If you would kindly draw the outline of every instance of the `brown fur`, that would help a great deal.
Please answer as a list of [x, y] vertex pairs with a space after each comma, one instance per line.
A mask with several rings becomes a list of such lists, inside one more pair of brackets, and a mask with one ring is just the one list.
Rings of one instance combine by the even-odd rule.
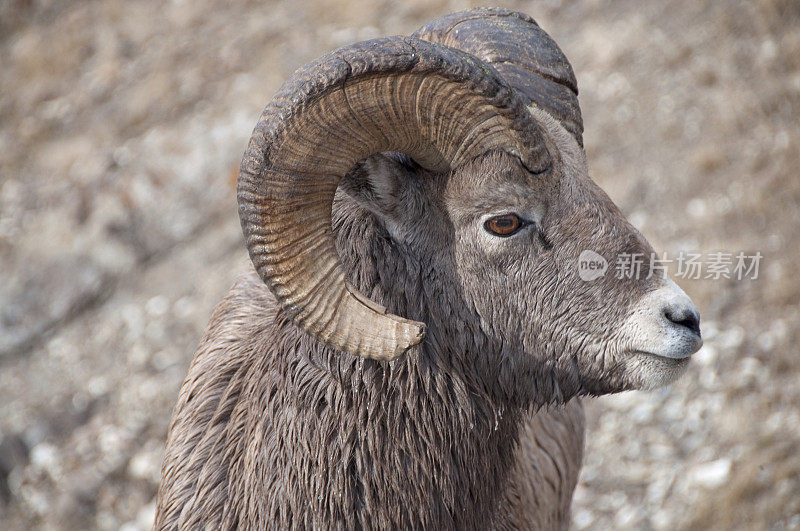
[[[182, 389], [171, 427], [159, 500], [157, 528], [209, 528], [362, 527], [479, 527], [493, 520], [497, 528], [566, 528], [572, 491], [577, 481], [583, 445], [583, 413], [577, 400], [533, 414], [504, 410], [487, 402], [479, 406], [470, 404], [467, 396], [457, 397], [455, 385], [419, 366], [395, 370], [396, 376], [376, 375], [379, 364], [343, 356], [335, 380], [301, 356], [292, 363], [268, 356], [276, 350], [262, 334], [277, 322], [272, 296], [254, 272], [241, 277], [215, 312]], [[416, 394], [415, 387], [453, 386], [431, 396], [365, 397], [362, 385], [371, 379], [373, 384], [399, 384], [399, 389]], [[284, 323], [290, 333], [280, 336], [284, 343], [297, 341], [296, 328]], [[305, 383], [299, 389], [286, 386], [286, 377]], [[456, 411], [432, 400], [454, 399]], [[411, 412], [421, 406], [429, 413], [419, 418]], [[523, 435], [518, 446], [514, 443], [519, 430]], [[387, 400], [400, 403], [388, 408]]]

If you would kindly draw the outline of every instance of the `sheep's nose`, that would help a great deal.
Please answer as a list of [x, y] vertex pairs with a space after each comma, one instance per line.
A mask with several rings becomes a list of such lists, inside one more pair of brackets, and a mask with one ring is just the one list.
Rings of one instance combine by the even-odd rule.
[[622, 335], [626, 338], [631, 350], [647, 353], [663, 357], [677, 359], [687, 358], [700, 349], [703, 343], [700, 332], [698, 310], [689, 297], [672, 280], [667, 280], [661, 287], [648, 293], [640, 299], [634, 311], [623, 325]]
[[672, 301], [664, 307], [663, 314], [667, 320], [678, 326], [683, 327], [700, 337], [701, 335], [699, 324], [699, 313], [695, 306], [687, 300], [679, 300], [677, 301]]

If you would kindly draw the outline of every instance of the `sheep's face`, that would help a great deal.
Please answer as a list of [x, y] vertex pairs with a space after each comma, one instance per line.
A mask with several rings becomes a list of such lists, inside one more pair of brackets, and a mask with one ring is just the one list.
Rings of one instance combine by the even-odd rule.
[[[432, 175], [379, 155], [364, 165], [371, 178], [368, 186], [348, 184], [349, 189], [382, 218], [389, 233], [432, 264], [442, 280], [443, 298], [460, 301], [478, 315], [479, 329], [498, 352], [495, 367], [499, 386], [512, 397], [524, 390], [535, 393], [522, 398], [543, 401], [585, 393], [598, 394], [638, 388], [653, 388], [673, 382], [686, 368], [690, 356], [701, 346], [697, 311], [687, 296], [658, 270], [650, 275], [652, 247], [589, 177], [582, 148], [547, 115], [538, 116], [545, 130], [553, 165], [543, 174], [530, 174], [514, 156], [501, 152], [491, 153], [447, 175]], [[616, 270], [615, 264], [628, 262], [639, 263], [639, 274], [633, 269]], [[453, 322], [454, 334], [463, 326]]]

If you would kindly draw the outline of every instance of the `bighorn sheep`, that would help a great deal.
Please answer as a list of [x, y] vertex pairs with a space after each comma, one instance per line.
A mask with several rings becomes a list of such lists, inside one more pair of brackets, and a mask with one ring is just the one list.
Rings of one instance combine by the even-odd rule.
[[246, 243], [256, 271], [241, 277], [215, 311], [183, 385], [170, 428], [158, 500], [156, 528], [465, 528], [565, 528], [582, 457], [584, 421], [578, 397], [661, 386], [678, 378], [701, 343], [697, 310], [677, 285], [657, 275], [637, 278], [611, 274], [581, 281], [576, 263], [582, 250], [591, 250], [610, 260], [622, 253], [641, 253], [646, 268], [653, 249], [588, 176], [575, 77], [561, 50], [529, 16], [498, 9], [477, 9], [440, 17], [411, 36], [381, 38], [344, 47], [303, 67], [286, 82], [261, 116], [243, 158], [238, 183], [239, 210]]

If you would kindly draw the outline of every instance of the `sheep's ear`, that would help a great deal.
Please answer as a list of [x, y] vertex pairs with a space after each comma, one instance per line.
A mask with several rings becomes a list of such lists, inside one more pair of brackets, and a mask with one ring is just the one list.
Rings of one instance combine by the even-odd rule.
[[419, 167], [414, 161], [402, 153], [388, 152], [373, 155], [356, 165], [340, 182], [340, 187], [363, 206], [387, 221], [401, 223], [408, 214], [409, 202], [414, 202], [412, 197], [418, 192], [417, 171]]

